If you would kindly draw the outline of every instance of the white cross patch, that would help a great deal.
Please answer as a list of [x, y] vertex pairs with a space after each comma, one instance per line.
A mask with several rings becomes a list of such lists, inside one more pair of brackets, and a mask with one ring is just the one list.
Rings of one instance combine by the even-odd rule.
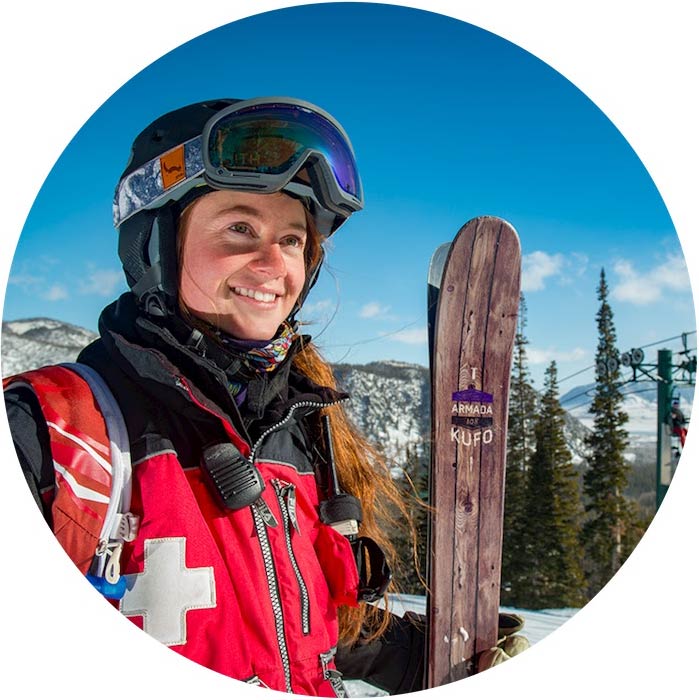
[[188, 610], [216, 607], [216, 600], [213, 567], [188, 569], [185, 564], [185, 537], [146, 539], [144, 543], [144, 569], [142, 573], [126, 575], [127, 589], [118, 609], [126, 616], [142, 615], [144, 631], [165, 645], [171, 646], [184, 644], [187, 640], [186, 614]]

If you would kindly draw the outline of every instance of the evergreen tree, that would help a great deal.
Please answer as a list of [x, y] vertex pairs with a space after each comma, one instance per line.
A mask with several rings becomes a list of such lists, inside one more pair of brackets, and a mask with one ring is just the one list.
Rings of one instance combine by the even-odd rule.
[[537, 395], [531, 384], [527, 361], [526, 346], [529, 342], [525, 335], [526, 321], [526, 300], [521, 294], [517, 330], [514, 347], [509, 400], [503, 545], [501, 601], [503, 605], [521, 605], [528, 592], [526, 577], [529, 568], [524, 549], [526, 526], [526, 484], [530, 458], [534, 448], [534, 422], [537, 406]]
[[629, 536], [636, 531], [633, 509], [623, 494], [628, 482], [629, 468], [624, 456], [628, 443], [628, 433], [624, 428], [629, 416], [622, 410], [623, 397], [619, 389], [620, 381], [619, 357], [612, 311], [608, 301], [609, 292], [603, 268], [597, 293], [600, 304], [597, 315], [598, 343], [596, 354], [596, 390], [590, 410], [594, 417], [594, 428], [586, 439], [588, 469], [584, 475], [584, 491], [588, 516], [583, 528], [583, 534], [591, 596], [597, 593], [617, 571], [634, 546], [637, 536]]
[[545, 373], [545, 388], [535, 429], [536, 445], [530, 461], [527, 506], [527, 539], [524, 547], [528, 561], [528, 590], [525, 604], [530, 608], [575, 607], [582, 606], [586, 601], [584, 576], [582, 567], [583, 551], [580, 539], [583, 511], [578, 476], [572, 461], [572, 456], [564, 438], [565, 414], [559, 402], [556, 363], [552, 362]]
[[426, 574], [426, 567], [428, 516], [427, 504], [429, 499], [428, 485], [429, 458], [425, 443], [407, 444], [403, 466], [403, 476], [399, 483], [410, 518], [410, 522], [400, 522], [400, 526], [393, 530], [392, 542], [397, 553], [395, 579], [401, 592], [411, 594], [424, 595], [426, 586], [424, 578]]

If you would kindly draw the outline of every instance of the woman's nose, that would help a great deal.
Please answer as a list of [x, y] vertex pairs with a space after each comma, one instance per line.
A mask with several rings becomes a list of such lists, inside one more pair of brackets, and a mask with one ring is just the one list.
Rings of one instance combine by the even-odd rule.
[[281, 247], [278, 243], [271, 243], [261, 246], [255, 258], [251, 264], [255, 270], [268, 274], [272, 277], [278, 277], [283, 275], [286, 271], [286, 266], [282, 252]]

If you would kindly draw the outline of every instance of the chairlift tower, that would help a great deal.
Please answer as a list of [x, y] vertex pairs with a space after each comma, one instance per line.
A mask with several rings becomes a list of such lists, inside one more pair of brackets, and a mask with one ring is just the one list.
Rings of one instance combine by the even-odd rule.
[[673, 352], [668, 349], [658, 349], [657, 364], [644, 364], [645, 355], [641, 348], [634, 348], [621, 355], [621, 364], [632, 369], [634, 382], [639, 373], [656, 382], [657, 390], [657, 433], [656, 456], [656, 511], [660, 506], [671, 482], [676, 462], [672, 448], [671, 404], [675, 388], [674, 375], [680, 374], [679, 383], [694, 385], [697, 366], [697, 359], [687, 347], [687, 333], [682, 334], [683, 349], [679, 354], [682, 360], [673, 366]]

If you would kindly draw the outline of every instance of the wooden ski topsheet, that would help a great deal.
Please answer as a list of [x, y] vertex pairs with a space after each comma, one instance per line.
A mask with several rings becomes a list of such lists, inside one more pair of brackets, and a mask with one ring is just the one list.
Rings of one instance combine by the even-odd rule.
[[427, 664], [426, 687], [434, 687], [474, 674], [477, 654], [497, 644], [509, 383], [520, 292], [521, 253], [517, 233], [507, 222], [494, 217], [482, 217], [469, 221], [459, 232], [451, 246], [442, 277], [436, 318], [432, 375], [432, 458], [430, 496], [434, 511], [430, 525]]

